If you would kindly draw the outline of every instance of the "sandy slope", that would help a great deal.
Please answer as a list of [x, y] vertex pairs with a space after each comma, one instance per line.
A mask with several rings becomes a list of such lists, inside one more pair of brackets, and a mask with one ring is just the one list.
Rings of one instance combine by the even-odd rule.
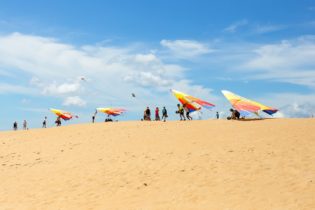
[[315, 210], [315, 119], [281, 119], [244, 122], [223, 121], [161, 122], [135, 122], [105, 123], [69, 126], [56, 128], [0, 133], [0, 210], [8, 209], [17, 210], [59, 210], [80, 209], [84, 210], [127, 209], [198, 209], [229, 210], [254, 210], [258, 209], [275, 210]]

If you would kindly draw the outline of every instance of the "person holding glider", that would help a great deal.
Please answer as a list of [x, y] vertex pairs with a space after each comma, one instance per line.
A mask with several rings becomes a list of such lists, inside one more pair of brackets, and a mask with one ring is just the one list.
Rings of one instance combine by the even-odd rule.
[[230, 109], [231, 115], [232, 116], [227, 119], [230, 119], [235, 120], [239, 120], [240, 118], [240, 112], [235, 109]]
[[183, 121], [181, 120], [186, 120], [184, 114], [184, 110], [183, 105], [182, 107], [179, 103], [178, 105], [177, 103], [178, 111], [175, 112], [180, 115], [180, 120]]
[[55, 123], [57, 127], [61, 126], [61, 118], [62, 117], [58, 116], [55, 122]]
[[231, 104], [233, 108], [237, 110], [242, 116], [243, 117], [253, 114], [261, 118], [259, 115], [259, 112], [263, 112], [271, 116], [277, 112], [278, 112], [278, 109], [273, 108], [257, 102], [238, 95], [229, 91], [225, 90], [221, 90], [222, 93], [227, 99]]
[[162, 119], [165, 123], [167, 117], [168, 117], [166, 108], [164, 107], [163, 106], [162, 113]]
[[188, 120], [192, 120], [192, 117], [190, 115], [190, 111], [185, 103], [183, 106], [183, 108], [186, 113], [186, 117]]
[[190, 113], [197, 112], [203, 109], [204, 108], [211, 110], [215, 105], [208, 102], [195, 97], [179, 91], [172, 89], [170, 90], [180, 103], [177, 105], [178, 109], [175, 113], [180, 115], [180, 120], [185, 120], [184, 110], [182, 106], [180, 104], [185, 105], [189, 112], [187, 112], [186, 111], [186, 116], [188, 114], [188, 120], [193, 119], [190, 117]]

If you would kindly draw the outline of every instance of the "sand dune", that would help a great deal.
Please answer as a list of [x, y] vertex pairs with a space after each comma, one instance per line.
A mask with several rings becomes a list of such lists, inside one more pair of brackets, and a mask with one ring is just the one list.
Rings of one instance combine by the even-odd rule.
[[58, 128], [37, 129], [26, 131], [0, 132], [0, 210], [67, 210], [144, 209], [179, 209], [248, 210], [315, 210], [315, 119], [276, 119], [245, 122], [219, 120], [183, 122], [134, 122], [104, 123], [66, 126]]

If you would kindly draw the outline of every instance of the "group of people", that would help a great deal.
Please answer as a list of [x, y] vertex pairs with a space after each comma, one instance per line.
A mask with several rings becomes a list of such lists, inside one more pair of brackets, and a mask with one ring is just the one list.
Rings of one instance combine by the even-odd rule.
[[[27, 122], [25, 119], [23, 122], [23, 130], [28, 130]], [[18, 130], [18, 123], [15, 121], [13, 124], [13, 130], [16, 130], [14, 131]]]
[[[193, 119], [190, 115], [190, 110], [187, 104], [180, 105], [182, 104], [177, 104], [177, 108], [176, 114], [179, 114], [180, 120], [183, 121], [187, 120], [191, 120]], [[155, 116], [154, 120], [156, 121], [160, 121], [161, 120], [165, 122], [168, 117], [168, 113], [166, 108], [164, 106], [161, 113], [163, 117], [160, 117], [160, 112], [159, 107], [155, 107]], [[235, 109], [230, 109], [231, 114], [232, 115], [226, 118], [229, 120], [239, 120], [240, 118], [240, 112]], [[147, 121], [151, 121], [152, 120], [151, 115], [151, 111], [149, 107], [147, 107], [144, 112], [144, 116], [141, 120]], [[61, 118], [59, 117], [58, 116], [55, 122], [56, 126], [61, 126]], [[42, 128], [46, 128], [47, 126], [47, 118], [46, 115], [42, 124]], [[23, 122], [23, 128], [24, 130], [28, 130], [27, 122], [25, 119]], [[13, 130], [18, 130], [18, 123], [15, 121], [13, 124]], [[218, 119], [220, 118], [219, 113], [220, 112], [216, 112], [216, 118]], [[95, 113], [92, 117], [92, 121], [94, 124], [95, 120]], [[104, 120], [107, 122], [113, 120]]]
[[[176, 114], [179, 114], [181, 122], [183, 120], [185, 121], [187, 117], [187, 120], [192, 120], [192, 117], [190, 115], [190, 111], [186, 104], [183, 105], [177, 104], [178, 111], [177, 109]], [[186, 116], [185, 118], [185, 114], [186, 112]]]
[[[47, 128], [47, 118], [46, 115], [42, 124], [42, 128]], [[26, 120], [24, 120], [23, 123], [23, 130], [28, 130], [29, 128], [28, 129], [28, 124]], [[18, 130], [18, 123], [16, 120], [13, 124], [13, 130], [16, 130], [14, 131]], [[61, 120], [59, 120], [60, 122], [60, 126], [61, 124]]]
[[[162, 118], [160, 118], [160, 111], [158, 107], [156, 107], [155, 112], [155, 119], [153, 120], [158, 121], [160, 121], [161, 120], [165, 122], [168, 117], [167, 111], [165, 107], [163, 107], [162, 112]], [[144, 115], [142, 120], [147, 121], [151, 121], [151, 111], [149, 107], [147, 107], [144, 112]]]

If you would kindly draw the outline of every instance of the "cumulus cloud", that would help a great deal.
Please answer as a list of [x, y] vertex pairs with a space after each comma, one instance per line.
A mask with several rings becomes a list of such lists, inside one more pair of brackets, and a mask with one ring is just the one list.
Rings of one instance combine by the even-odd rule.
[[78, 106], [82, 107], [86, 105], [87, 104], [86, 101], [85, 101], [78, 96], [70, 96], [72, 97], [68, 97], [64, 100], [63, 105], [66, 106]]
[[79, 90], [80, 86], [80, 84], [78, 83], [66, 83], [58, 84], [54, 83], [47, 86], [48, 87], [43, 87], [43, 94], [52, 95], [57, 95], [66, 94], [75, 93]]
[[[136, 45], [125, 46], [99, 45], [98, 44], [92, 45], [76, 46], [64, 43], [54, 38], [13, 33], [14, 34], [0, 35], [0, 67], [3, 73], [11, 73], [16, 76], [22, 74], [21, 81], [26, 84], [25, 87], [9, 87], [11, 92], [23, 92], [27, 88], [34, 94], [38, 94], [38, 97], [52, 97], [57, 98], [63, 105], [82, 106], [87, 105], [92, 106], [96, 106], [115, 103], [119, 105], [131, 103], [127, 97], [129, 91], [137, 91], [144, 96], [165, 92], [170, 88], [185, 79], [185, 69], [181, 65], [167, 62], [152, 51], [148, 53], [143, 52], [143, 48]], [[178, 42], [182, 44], [182, 49], [193, 51], [193, 55], [198, 55], [207, 52], [208, 48], [197, 42], [185, 42]], [[155, 100], [166, 100], [162, 97]], [[79, 78], [88, 78], [83, 80]]]
[[150, 86], [161, 87], [168, 87], [175, 81], [171, 80], [167, 80], [167, 79], [162, 77], [160, 74], [153, 74], [150, 72], [138, 72], [140, 73], [136, 73], [125, 76], [124, 79], [125, 81], [130, 82], [136, 83], [142, 86], [146, 87]]
[[162, 40], [160, 43], [162, 46], [168, 48], [176, 57], [183, 58], [191, 58], [199, 56], [212, 52], [213, 50], [209, 48], [206, 44], [193, 40]]
[[307, 118], [311, 117], [313, 115], [315, 118], [315, 94], [289, 93], [273, 93], [275, 94], [270, 94], [262, 99], [258, 99], [262, 101], [266, 104], [276, 108], [279, 110], [279, 114], [275, 115], [276, 117], [280, 117]]
[[302, 85], [306, 85], [311, 87], [315, 87], [315, 37], [313, 36], [308, 36], [306, 37], [301, 37], [297, 39], [293, 40], [284, 40], [277, 44], [272, 44], [264, 45], [260, 46], [253, 51], [254, 55], [253, 58], [247, 59], [241, 68], [249, 70], [256, 73], [254, 78], [261, 79], [266, 79]]
[[315, 117], [315, 104], [313, 103], [292, 103], [294, 104], [289, 104], [282, 107], [281, 108], [283, 114], [284, 112], [284, 116], [294, 118], [306, 118]]
[[136, 62], [145, 63], [155, 62], [159, 62], [159, 60], [154, 54], [150, 53], [148, 54], [139, 54], [135, 55], [135, 60]]

